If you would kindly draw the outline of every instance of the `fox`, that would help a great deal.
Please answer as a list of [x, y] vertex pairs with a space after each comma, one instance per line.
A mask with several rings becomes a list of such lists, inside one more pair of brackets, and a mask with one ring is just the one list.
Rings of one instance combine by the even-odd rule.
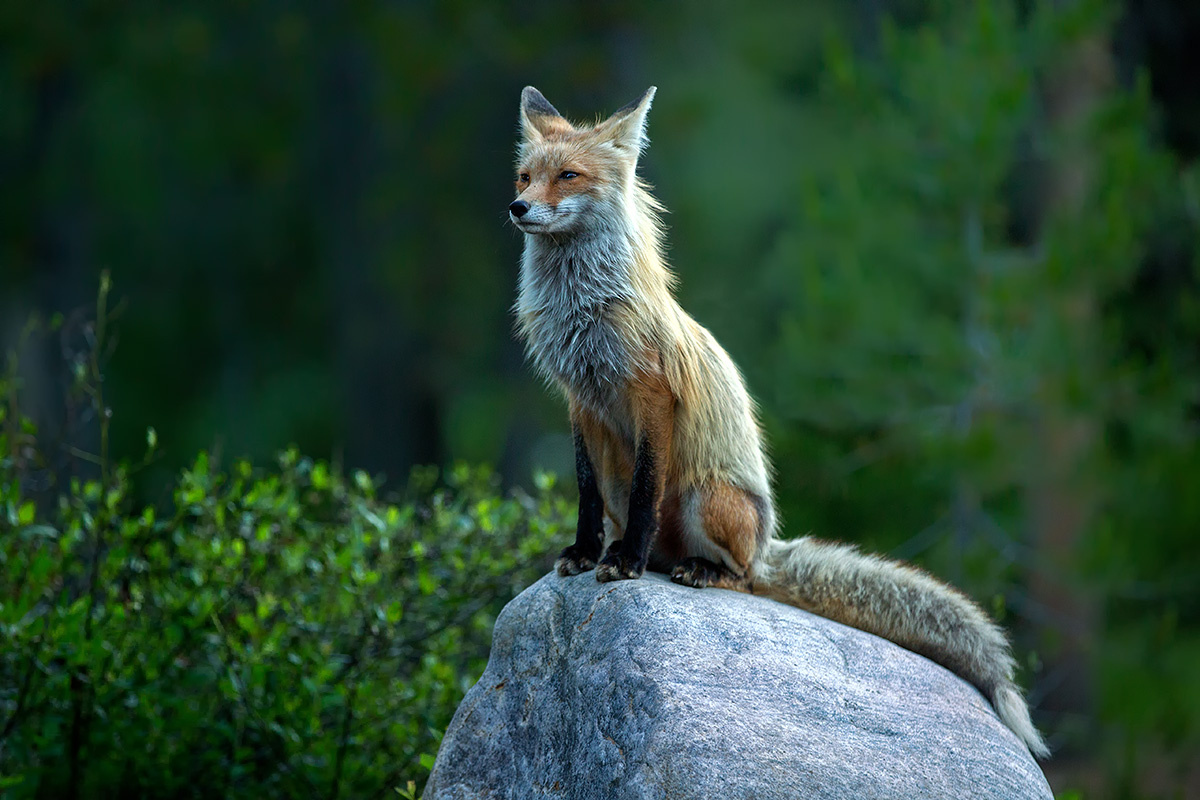
[[636, 168], [648, 144], [647, 119], [656, 87], [596, 124], [573, 124], [535, 88], [528, 85], [521, 94], [514, 199], [508, 207], [510, 221], [524, 236], [515, 310], [517, 332], [535, 369], [566, 397], [574, 449], [579, 502], [575, 541], [560, 552], [554, 570], [564, 578], [592, 570], [599, 582], [640, 578], [647, 569], [667, 574], [673, 582], [698, 589], [716, 587], [765, 596], [882, 637], [937, 662], [974, 685], [987, 697], [1001, 719], [1039, 759], [1050, 755], [1014, 677], [1016, 664], [1005, 634], [979, 605], [955, 588], [910, 565], [859, 551], [854, 545], [808, 537], [780, 539], [772, 488], [773, 477], [755, 404], [735, 363], [710, 332], [685, 312], [674, 297], [676, 279], [664, 256], [664, 209]]

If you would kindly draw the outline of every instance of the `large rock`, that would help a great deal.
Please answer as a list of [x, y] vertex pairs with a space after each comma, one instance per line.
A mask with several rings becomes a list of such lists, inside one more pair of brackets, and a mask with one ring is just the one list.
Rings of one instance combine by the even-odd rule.
[[975, 689], [940, 666], [877, 637], [766, 599], [722, 590], [684, 588], [650, 573], [640, 580], [598, 584], [591, 572], [569, 579], [548, 575], [511, 602], [498, 618], [490, 661], [480, 681], [468, 692], [443, 740], [426, 792], [426, 800], [549, 797], [616, 800], [627, 798], [780, 798], [1052, 798], [1044, 776], [1028, 752]]

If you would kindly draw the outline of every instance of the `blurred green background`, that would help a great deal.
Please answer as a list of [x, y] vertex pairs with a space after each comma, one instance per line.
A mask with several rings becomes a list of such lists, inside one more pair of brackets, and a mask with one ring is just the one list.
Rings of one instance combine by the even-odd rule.
[[[492, 463], [504, 488], [527, 486], [536, 467], [573, 475], [565, 408], [532, 375], [510, 330], [520, 237], [507, 223], [518, 92], [533, 83], [569, 118], [593, 120], [658, 85], [642, 170], [670, 211], [669, 256], [681, 279], [680, 300], [731, 352], [760, 402], [775, 464], [785, 533], [840, 538], [920, 563], [979, 597], [1014, 632], [1038, 722], [1059, 754], [1046, 769], [1059, 796], [1179, 797], [1200, 795], [1200, 449], [1200, 302], [1197, 253], [1200, 215], [1200, 6], [1189, 0], [1019, 2], [908, 0], [638, 3], [264, 2], [7, 4], [0, 13], [0, 339], [19, 356], [21, 406], [49, 440], [95, 451], [102, 434], [116, 459], [140, 459], [153, 425], [159, 453], [130, 492], [137, 503], [168, 503], [174, 476], [202, 450], [264, 462], [284, 446], [403, 487], [414, 464]], [[102, 354], [111, 429], [74, 412], [62, 362], [93, 316], [101, 270], [112, 273], [117, 348]], [[64, 314], [59, 335], [22, 338], [31, 314]]]

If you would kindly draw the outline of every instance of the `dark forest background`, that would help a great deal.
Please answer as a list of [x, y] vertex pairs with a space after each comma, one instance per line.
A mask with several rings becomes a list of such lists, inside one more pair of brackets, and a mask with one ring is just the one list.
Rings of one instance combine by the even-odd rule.
[[[572, 459], [563, 404], [533, 377], [510, 330], [520, 237], [507, 223], [519, 90], [533, 83], [569, 118], [595, 119], [658, 85], [642, 170], [668, 208], [670, 258], [681, 279], [680, 300], [733, 354], [760, 403], [777, 470], [785, 533], [840, 538], [922, 564], [979, 597], [1014, 632], [1038, 722], [1059, 754], [1046, 768], [1060, 797], [1178, 797], [1200, 792], [1200, 578], [1200, 262], [1200, 6], [1190, 0], [927, 1], [680, 3], [288, 2], [41, 2], [0, 8], [0, 343], [13, 353], [8, 388], [38, 429], [47, 467], [11, 486], [5, 559], [15, 565], [23, 498], [110, 476], [80, 452], [142, 460], [151, 426], [153, 456], [123, 491], [130, 506], [169, 504], [202, 450], [216, 463], [267, 462], [292, 445], [279, 470], [361, 471], [346, 491], [409, 486], [414, 465], [492, 464], [486, 497], [552, 490], [539, 468], [557, 472], [572, 495]], [[439, 729], [482, 662], [461, 660], [443, 688], [413, 695], [430, 708], [402, 778], [421, 781]], [[0, 750], [28, 716], [21, 662], [0, 675]], [[94, 373], [77, 354], [93, 346], [101, 272], [111, 275], [106, 337]], [[77, 721], [27, 750], [49, 752], [54, 735], [75, 742], [58, 755], [79, 762], [88, 750]], [[79, 413], [78, 381], [104, 386], [99, 414]], [[330, 794], [306, 781], [289, 791], [333, 797], [346, 780], [340, 755]], [[463, 600], [449, 576], [431, 620]], [[535, 554], [567, 542], [569, 524]], [[427, 581], [413, 595], [439, 597]]]

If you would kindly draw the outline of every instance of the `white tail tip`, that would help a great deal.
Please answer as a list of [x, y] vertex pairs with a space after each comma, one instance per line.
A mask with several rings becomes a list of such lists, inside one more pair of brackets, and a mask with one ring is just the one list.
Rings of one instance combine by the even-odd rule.
[[1032, 723], [1027, 704], [1018, 690], [1013, 685], [1005, 685], [996, 689], [993, 701], [993, 705], [999, 717], [1026, 745], [1033, 755], [1039, 758], [1047, 758], [1051, 752], [1042, 737]]

